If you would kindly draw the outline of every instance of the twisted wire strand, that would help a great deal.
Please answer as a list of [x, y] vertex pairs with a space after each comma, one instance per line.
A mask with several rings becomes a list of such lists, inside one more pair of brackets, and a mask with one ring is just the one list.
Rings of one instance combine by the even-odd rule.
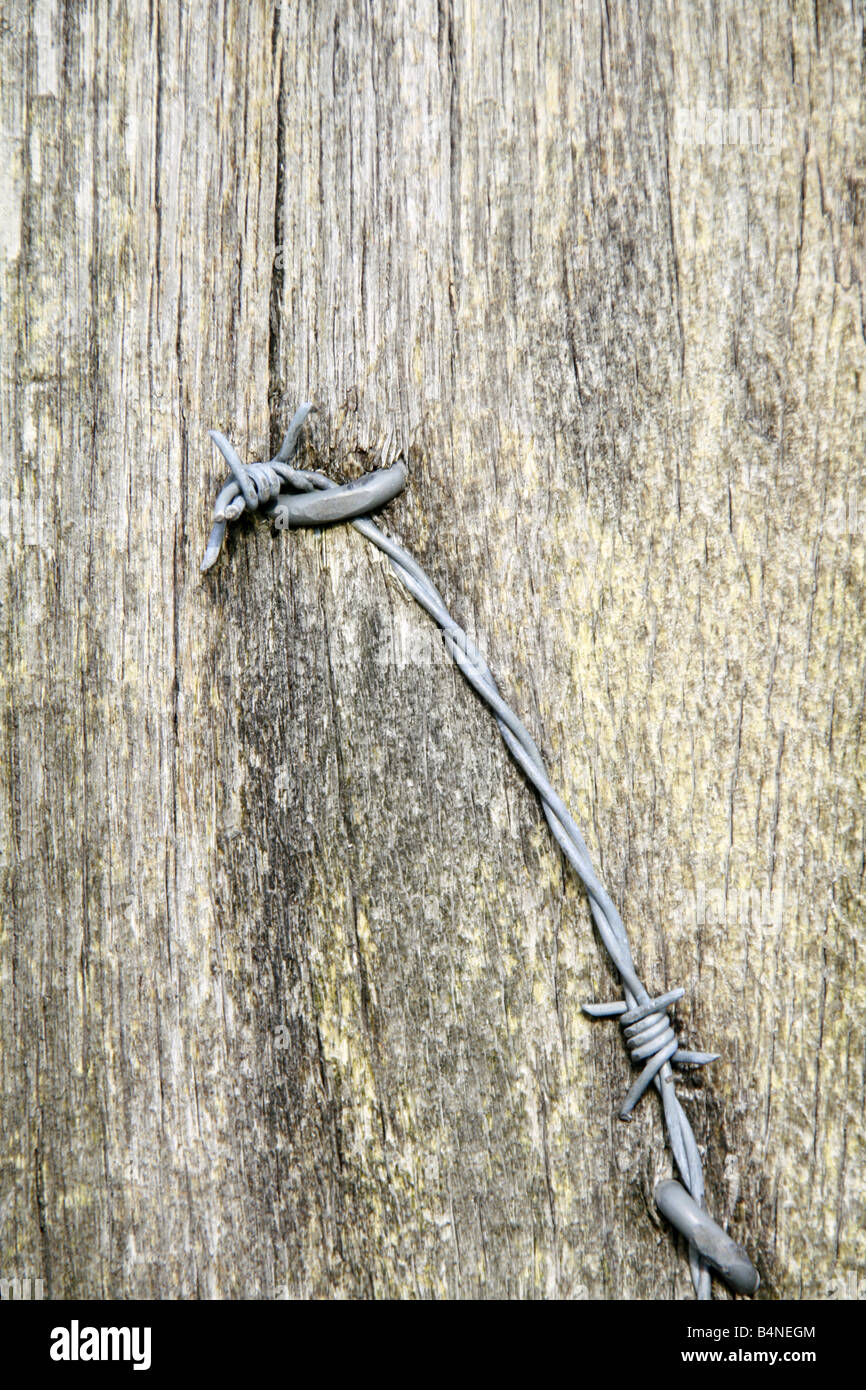
[[[694, 1134], [676, 1093], [671, 1063], [702, 1065], [717, 1059], [719, 1054], [680, 1049], [667, 1010], [685, 994], [681, 987], [653, 998], [639, 978], [622, 918], [594, 869], [582, 833], [550, 781], [541, 753], [523, 723], [502, 697], [487, 662], [465, 630], [451, 616], [440, 593], [416, 560], [366, 516], [343, 512], [335, 505], [325, 520], [345, 520], [387, 556], [400, 583], [441, 629], [446, 648], [465, 679], [492, 711], [504, 743], [540, 799], [551, 833], [586, 889], [593, 919], [602, 941], [622, 981], [624, 1001], [582, 1006], [591, 1017], [618, 1017], [631, 1059], [644, 1065], [619, 1110], [625, 1120], [651, 1084], [659, 1092], [672, 1155], [692, 1202], [686, 1203], [667, 1192], [662, 1210], [687, 1238], [691, 1276], [698, 1299], [711, 1298], [710, 1264], [742, 1292], [753, 1292], [759, 1279], [747, 1256], [706, 1213], [702, 1164]], [[215, 524], [202, 569], [209, 568], [216, 556], [209, 560], [218, 527], [242, 511], [241, 502], [251, 510], [274, 497], [272, 473], [299, 493], [326, 492], [347, 494], [354, 485], [340, 485], [321, 473], [291, 468], [286, 465], [310, 408], [305, 405], [296, 413], [279, 454], [268, 464], [245, 467], [223, 436], [210, 432], [235, 475], [220, 492], [215, 509]], [[280, 508], [291, 502], [282, 493], [270, 511], [279, 523]], [[403, 465], [378, 472], [395, 474]], [[680, 1188], [675, 1182], [659, 1186]], [[320, 524], [315, 519], [297, 524]]]

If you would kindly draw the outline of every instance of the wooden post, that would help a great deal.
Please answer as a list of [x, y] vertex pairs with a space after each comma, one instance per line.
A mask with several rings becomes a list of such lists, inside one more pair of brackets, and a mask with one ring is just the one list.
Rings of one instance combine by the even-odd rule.
[[17, 0], [0, 21], [0, 375], [3, 732], [0, 766], [0, 1277], [41, 1280], [49, 1298], [349, 1296], [689, 1297], [688, 1266], [650, 1196], [670, 1167], [655, 1097], [625, 1126], [614, 1117], [631, 1077], [617, 1028], [585, 1019], [579, 1005], [616, 990], [582, 896], [491, 722], [381, 558], [351, 529], [280, 535], [243, 520], [211, 575], [197, 573], [223, 468], [206, 433], [221, 428], [248, 460], [267, 457], [298, 402], [316, 400], [310, 458], [342, 481], [402, 448], [411, 480], [382, 522], [427, 568], [540, 742], [627, 925], [648, 987], [687, 989], [677, 1015], [684, 1045], [721, 1051], [724, 1060], [680, 1084], [705, 1160], [711, 1209], [759, 1263], [763, 1297], [827, 1297], [865, 1264], [863, 815], [866, 274], [862, 11], [769, 7], [482, 5], [123, 4]]

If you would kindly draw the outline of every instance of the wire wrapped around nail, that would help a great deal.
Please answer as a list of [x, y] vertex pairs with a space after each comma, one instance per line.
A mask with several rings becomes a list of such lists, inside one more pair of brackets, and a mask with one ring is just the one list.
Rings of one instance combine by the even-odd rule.
[[273, 521], [278, 529], [323, 525], [362, 516], [379, 509], [400, 492], [406, 483], [406, 468], [400, 461], [388, 468], [377, 469], [347, 484], [335, 485], [310, 471], [294, 468], [288, 462], [297, 444], [303, 424], [312, 407], [308, 402], [296, 412], [279, 452], [268, 462], [244, 464], [228, 439], [220, 431], [210, 430], [210, 436], [230, 467], [231, 475], [219, 492], [213, 511], [213, 526], [201, 567], [203, 573], [212, 567], [219, 555], [228, 524], [238, 519], [245, 511], [260, 512]]

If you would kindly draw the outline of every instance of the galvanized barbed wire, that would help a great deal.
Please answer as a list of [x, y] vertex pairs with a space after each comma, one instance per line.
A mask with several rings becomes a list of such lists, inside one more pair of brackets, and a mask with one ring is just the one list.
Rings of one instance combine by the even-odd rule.
[[653, 997], [639, 978], [622, 918], [595, 872], [582, 833], [550, 781], [541, 754], [525, 726], [503, 698], [483, 656], [463, 628], [452, 618], [438, 590], [414, 558], [365, 516], [395, 496], [405, 484], [406, 470], [401, 461], [342, 486], [317, 471], [294, 468], [288, 464], [312, 407], [308, 402], [295, 413], [278, 455], [267, 463], [244, 465], [228, 440], [216, 430], [209, 433], [233, 472], [218, 495], [214, 511], [214, 525], [201, 568], [206, 572], [218, 558], [228, 523], [246, 511], [260, 511], [280, 528], [348, 521], [388, 557], [404, 588], [441, 628], [446, 648], [466, 680], [490, 708], [509, 752], [539, 796], [551, 833], [587, 890], [592, 915], [602, 941], [622, 981], [624, 1000], [583, 1006], [590, 1017], [618, 1017], [629, 1053], [643, 1067], [620, 1107], [619, 1116], [626, 1120], [651, 1084], [661, 1095], [665, 1125], [674, 1160], [684, 1186], [672, 1179], [657, 1184], [654, 1196], [661, 1212], [687, 1238], [691, 1277], [699, 1300], [711, 1297], [710, 1268], [715, 1269], [736, 1292], [751, 1294], [758, 1288], [759, 1276], [745, 1251], [710, 1217], [706, 1209], [702, 1163], [692, 1128], [677, 1096], [671, 1063], [706, 1065], [720, 1055], [680, 1048], [667, 1011], [685, 994], [681, 987]]

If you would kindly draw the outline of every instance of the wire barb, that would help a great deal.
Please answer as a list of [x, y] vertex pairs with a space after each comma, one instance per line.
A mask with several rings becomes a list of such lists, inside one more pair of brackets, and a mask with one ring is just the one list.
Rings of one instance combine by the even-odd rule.
[[682, 998], [685, 992], [681, 987], [632, 1009], [622, 1002], [606, 1004], [585, 1004], [582, 1010], [593, 1018], [618, 1016], [632, 1060], [645, 1063], [640, 1075], [632, 1086], [619, 1112], [620, 1118], [626, 1120], [666, 1062], [696, 1065], [705, 1065], [718, 1059], [720, 1054], [684, 1050], [679, 1047], [666, 1009]]
[[[551, 833], [587, 890], [592, 917], [607, 952], [622, 981], [624, 1002], [584, 1005], [588, 1016], [619, 1018], [631, 1058], [645, 1065], [619, 1110], [625, 1119], [651, 1084], [660, 1093], [668, 1139], [691, 1206], [673, 1199], [666, 1206], [677, 1213], [676, 1223], [689, 1240], [689, 1263], [697, 1298], [704, 1300], [711, 1297], [710, 1265], [727, 1277], [725, 1261], [710, 1258], [709, 1224], [726, 1240], [730, 1240], [705, 1212], [702, 1163], [693, 1132], [676, 1094], [671, 1062], [705, 1065], [719, 1055], [680, 1049], [666, 1010], [684, 995], [681, 988], [652, 998], [640, 980], [620, 914], [595, 872], [582, 833], [550, 781], [541, 753], [520, 719], [503, 699], [486, 661], [466, 632], [454, 621], [436, 587], [411, 555], [384, 533], [364, 513], [382, 505], [403, 487], [406, 474], [402, 463], [370, 473], [356, 483], [341, 486], [319, 473], [291, 468], [288, 464], [311, 406], [305, 405], [296, 413], [278, 455], [266, 465], [244, 466], [224, 436], [211, 433], [233, 473], [216, 500], [213, 529], [201, 570], [208, 570], [219, 554], [228, 521], [247, 509], [254, 512], [262, 506], [281, 525], [313, 525], [344, 519], [389, 557], [393, 570], [407, 591], [441, 628], [446, 648], [466, 680], [490, 708], [507, 748], [540, 799]], [[744, 1252], [740, 1252], [751, 1273], [740, 1262], [730, 1283], [743, 1292], [757, 1286], [757, 1274]], [[274, 494], [272, 473], [292, 491]], [[297, 493], [320, 493], [319, 498], [297, 497]], [[697, 1221], [693, 1209], [704, 1214], [706, 1221]], [[319, 501], [319, 508], [299, 504]]]

